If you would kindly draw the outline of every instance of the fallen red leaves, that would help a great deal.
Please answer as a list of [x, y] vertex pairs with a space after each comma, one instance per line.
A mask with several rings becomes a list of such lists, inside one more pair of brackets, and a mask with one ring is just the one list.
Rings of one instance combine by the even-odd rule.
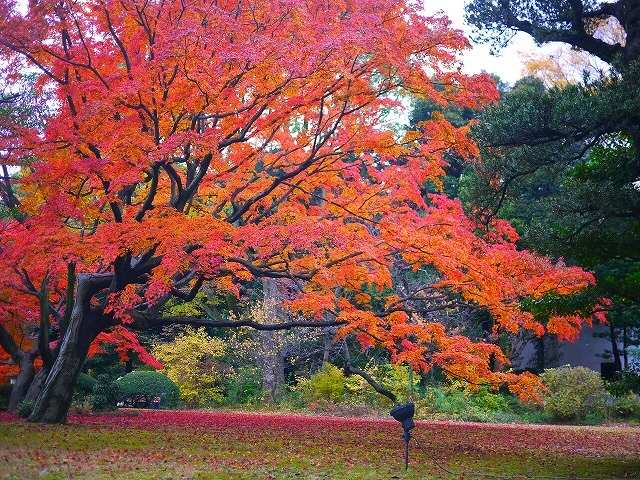
[[[264, 413], [193, 411], [188, 410], [168, 411], [123, 410], [114, 414], [92, 415], [70, 415], [68, 424], [74, 425], [97, 426], [103, 428], [119, 428], [161, 430], [173, 429], [184, 430], [194, 433], [223, 433], [227, 435], [288, 436], [292, 439], [322, 437], [328, 440], [351, 437], [364, 447], [388, 446], [400, 443], [401, 433], [399, 424], [391, 419], [367, 418], [353, 418]], [[413, 435], [424, 445], [437, 451], [449, 448], [453, 451], [476, 451], [486, 453], [513, 453], [519, 450], [540, 450], [551, 453], [608, 456], [640, 456], [640, 428], [624, 427], [598, 427], [504, 424], [489, 424], [439, 421], [435, 422], [419, 421]], [[16, 421], [16, 416], [0, 411], [0, 422]]]

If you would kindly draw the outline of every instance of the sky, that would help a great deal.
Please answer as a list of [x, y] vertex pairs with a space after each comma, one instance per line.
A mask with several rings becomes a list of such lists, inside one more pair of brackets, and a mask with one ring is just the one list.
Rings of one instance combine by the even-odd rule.
[[[528, 34], [518, 33], [510, 42], [508, 46], [501, 50], [498, 55], [491, 55], [488, 45], [474, 44], [473, 49], [464, 54], [462, 58], [464, 66], [463, 70], [469, 73], [477, 73], [483, 71], [496, 74], [505, 82], [512, 84], [522, 77], [522, 55], [545, 51], [549, 51], [549, 47], [539, 48]], [[444, 12], [452, 21], [453, 27], [463, 29], [468, 37], [471, 29], [464, 21], [464, 8], [465, 0], [424, 0], [425, 11], [430, 14], [440, 11]]]

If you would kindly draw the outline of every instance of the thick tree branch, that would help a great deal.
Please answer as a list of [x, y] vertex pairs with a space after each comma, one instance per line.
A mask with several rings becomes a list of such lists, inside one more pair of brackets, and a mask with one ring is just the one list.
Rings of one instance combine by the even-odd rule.
[[[576, 20], [575, 15], [582, 12], [583, 7], [577, 8], [572, 8], [573, 17], [567, 19], [572, 25], [572, 29], [555, 29], [536, 24], [530, 21], [520, 19], [514, 12], [510, 0], [501, 0], [501, 9], [506, 26], [529, 34], [539, 43], [554, 42], [554, 41], [566, 43], [586, 51], [598, 57], [608, 63], [612, 63], [616, 58], [624, 52], [624, 48], [619, 45], [611, 45], [586, 33], [583, 26], [583, 20]], [[575, 28], [576, 23], [581, 27]]]
[[5, 352], [10, 355], [14, 362], [18, 363], [22, 357], [23, 353], [18, 346], [13, 337], [5, 328], [1, 323], [0, 325], [0, 345]]
[[296, 321], [268, 324], [261, 323], [250, 320], [239, 320], [235, 321], [217, 320], [209, 318], [202, 318], [182, 316], [174, 316], [146, 317], [143, 315], [134, 315], [135, 320], [134, 327], [140, 329], [147, 328], [151, 326], [176, 324], [183, 325], [206, 326], [221, 328], [237, 328], [246, 327], [261, 331], [268, 331], [289, 330], [297, 328], [323, 328], [334, 327], [344, 325], [344, 321]]
[[343, 347], [345, 363], [344, 370], [346, 376], [354, 374], [361, 376], [378, 393], [388, 398], [393, 402], [397, 402], [397, 396], [384, 387], [365, 371], [356, 367], [351, 364], [351, 358], [346, 341], [343, 341]]
[[49, 320], [49, 311], [48, 278], [43, 279], [40, 291], [40, 329], [38, 339], [38, 349], [41, 357], [46, 368], [50, 368], [53, 363], [54, 358], [49, 346], [49, 331], [50, 327]]
[[63, 337], [71, 318], [71, 314], [73, 309], [75, 297], [76, 268], [75, 262], [69, 262], [67, 265], [67, 285], [66, 292], [65, 311], [64, 315], [60, 320], [60, 337]]
[[136, 214], [135, 218], [138, 222], [142, 221], [147, 211], [153, 208], [153, 203], [157, 190], [159, 177], [159, 173], [160, 165], [156, 163], [152, 167], [151, 174], [151, 178], [149, 186], [149, 190], [145, 199]]
[[193, 300], [203, 284], [205, 279], [203, 275], [200, 275], [192, 287], [189, 291], [185, 292], [176, 288], [172, 288], [171, 291], [172, 295], [181, 299], [185, 301], [189, 301]]

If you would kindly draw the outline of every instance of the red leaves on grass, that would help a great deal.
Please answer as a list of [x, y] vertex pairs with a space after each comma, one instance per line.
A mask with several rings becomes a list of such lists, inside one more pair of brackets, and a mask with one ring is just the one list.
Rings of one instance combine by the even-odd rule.
[[[353, 418], [291, 414], [251, 413], [242, 412], [121, 410], [113, 414], [93, 415], [69, 415], [69, 423], [72, 427], [83, 426], [99, 429], [163, 431], [192, 434], [195, 438], [200, 435], [213, 434], [231, 439], [239, 435], [259, 443], [272, 441], [276, 439], [286, 441], [306, 441], [327, 444], [338, 443], [349, 444], [354, 443], [367, 450], [399, 444], [401, 437], [400, 425], [390, 418]], [[439, 456], [454, 445], [467, 450], [492, 454], [506, 454], [532, 450], [567, 455], [640, 456], [640, 431], [634, 428], [507, 424], [484, 424], [468, 422], [436, 421], [418, 421], [414, 434], [419, 441], [433, 449], [433, 453]], [[0, 411], [0, 422], [10, 422], [18, 420], [15, 415]]]

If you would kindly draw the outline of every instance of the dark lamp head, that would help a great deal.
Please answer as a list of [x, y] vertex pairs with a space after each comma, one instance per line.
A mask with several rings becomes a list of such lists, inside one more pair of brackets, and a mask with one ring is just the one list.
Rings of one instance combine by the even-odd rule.
[[407, 431], [413, 429], [415, 426], [413, 419], [415, 412], [415, 406], [413, 402], [409, 402], [405, 404], [396, 405], [390, 412], [390, 415], [396, 420], [402, 424], [404, 430]]

